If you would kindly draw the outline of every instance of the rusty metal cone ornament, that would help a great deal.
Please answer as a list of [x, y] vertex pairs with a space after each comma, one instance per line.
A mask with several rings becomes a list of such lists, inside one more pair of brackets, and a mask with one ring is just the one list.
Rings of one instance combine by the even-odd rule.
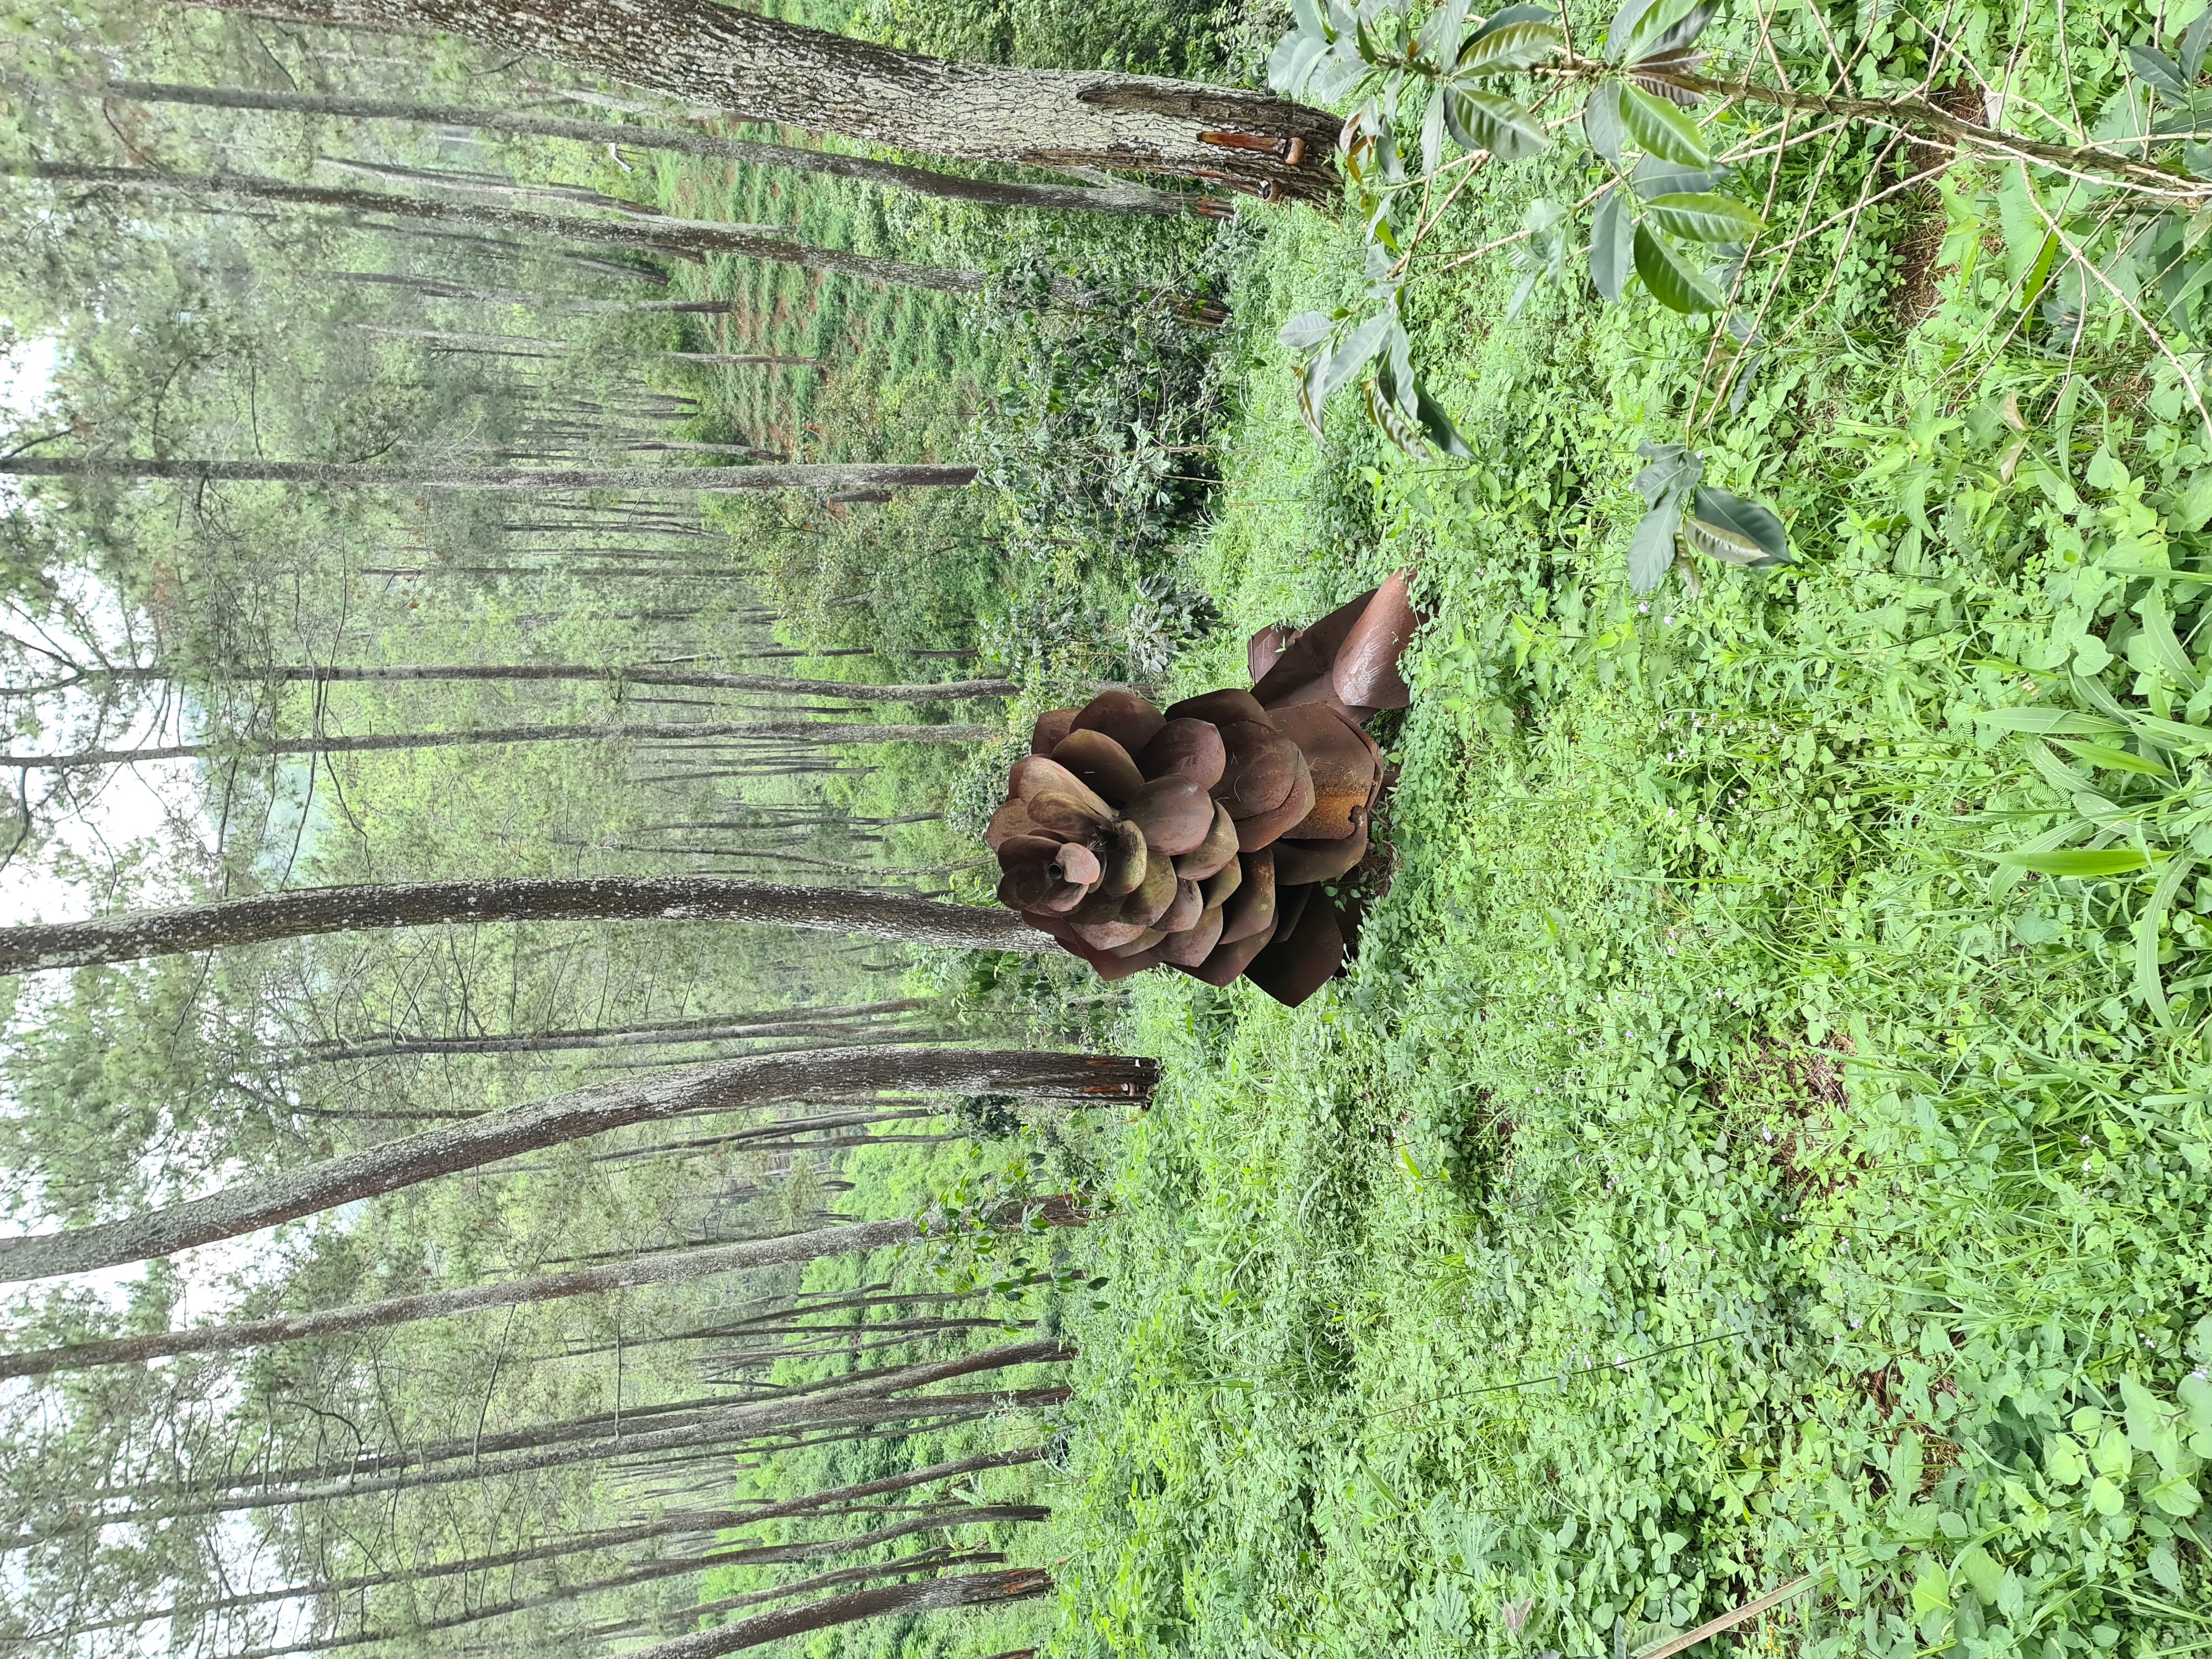
[[1378, 709], [1407, 707], [1411, 696], [1399, 665], [1422, 619], [1411, 603], [1409, 572], [1403, 571], [1304, 630], [1277, 624], [1254, 635], [1249, 653], [1255, 686], [1212, 691], [1161, 709], [1131, 691], [1109, 690], [1079, 709], [1049, 709], [1036, 721], [1030, 757], [1016, 763], [985, 839], [1000, 861], [1000, 899], [1110, 982], [1163, 965], [1218, 987], [1243, 976], [1285, 1006], [1297, 1006], [1339, 970], [1358, 944], [1359, 902], [1324, 889], [1358, 866], [1369, 849], [1369, 820], [1382, 785], [1382, 754], [1364, 724]]

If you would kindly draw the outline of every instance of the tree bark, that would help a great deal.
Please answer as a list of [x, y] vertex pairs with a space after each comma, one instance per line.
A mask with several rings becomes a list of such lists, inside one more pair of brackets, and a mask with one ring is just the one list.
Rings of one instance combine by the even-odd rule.
[[710, 877], [673, 876], [641, 878], [526, 878], [340, 886], [266, 893], [173, 909], [143, 911], [81, 921], [0, 928], [0, 974], [83, 966], [347, 931], [460, 923], [620, 920], [727, 921], [854, 934], [903, 943], [1042, 954], [1054, 944], [1003, 908], [939, 902], [860, 890], [781, 885]]
[[[900, 702], [1007, 698], [1020, 689], [1010, 679], [991, 678], [888, 684], [636, 666], [601, 667], [574, 664], [356, 665], [277, 665], [237, 671], [236, 678], [265, 682], [322, 684], [507, 681], [520, 682], [589, 681], [625, 685], [702, 688], [838, 698], [863, 702]], [[167, 681], [185, 678], [175, 670], [158, 667], [92, 670], [81, 680]]]
[[805, 1633], [866, 1619], [961, 1607], [1003, 1605], [1045, 1595], [1054, 1587], [1050, 1574], [1041, 1570], [1022, 1569], [932, 1580], [861, 1591], [743, 1620], [644, 1648], [629, 1650], [624, 1659], [708, 1659]]
[[1194, 200], [1118, 181], [1096, 188], [975, 179], [828, 151], [730, 139], [690, 131], [540, 116], [487, 107], [459, 107], [388, 100], [264, 91], [245, 88], [182, 86], [137, 81], [113, 81], [104, 88], [108, 94], [137, 100], [228, 109], [252, 109], [352, 119], [390, 119], [570, 139], [582, 143], [674, 153], [856, 179], [924, 195], [999, 207], [1175, 216], [1188, 211]]
[[720, 1016], [706, 1021], [667, 1022], [635, 1027], [600, 1028], [473, 1038], [399, 1037], [383, 1042], [348, 1043], [338, 1041], [303, 1045], [301, 1054], [322, 1062], [434, 1054], [467, 1054], [664, 1045], [782, 1034], [793, 1023], [806, 1019], [840, 1020], [912, 1012], [933, 1006], [935, 998], [908, 998], [858, 1005], [799, 1008]]
[[32, 477], [171, 480], [194, 483], [283, 483], [342, 488], [387, 486], [404, 489], [507, 491], [599, 490], [679, 491], [714, 494], [785, 489], [826, 491], [860, 487], [959, 487], [973, 482], [977, 468], [943, 464], [854, 463], [701, 467], [578, 468], [550, 466], [382, 466], [356, 463], [222, 460], [100, 456], [59, 458], [19, 454], [0, 459], [0, 475]]
[[[1334, 147], [1340, 118], [1265, 94], [1152, 76], [949, 62], [804, 27], [703, 0], [200, 0], [225, 9], [343, 27], [446, 31], [507, 53], [525, 52], [763, 121], [925, 155], [1060, 168], [1087, 166], [1217, 179], [1252, 193], [1326, 201], [1335, 197]], [[1205, 142], [1206, 131], [1225, 130], [1302, 143], [1302, 162]]]
[[897, 725], [791, 719], [743, 722], [656, 722], [604, 725], [550, 724], [444, 732], [253, 739], [233, 744], [193, 744], [130, 749], [90, 750], [57, 755], [0, 755], [0, 769], [63, 770], [224, 755], [324, 755], [570, 740], [631, 742], [718, 738], [864, 744], [901, 743], [975, 744], [1000, 734], [995, 728], [975, 724]]
[[[639, 210], [615, 219], [540, 211], [477, 200], [464, 201], [298, 184], [240, 173], [175, 174], [142, 169], [19, 160], [0, 161], [0, 173], [63, 183], [179, 193], [198, 198], [223, 197], [336, 210], [349, 215], [383, 214], [405, 219], [453, 223], [701, 261], [714, 254], [752, 258], [894, 285], [956, 295], [980, 293], [990, 280], [984, 272], [922, 265], [805, 244], [781, 227], [680, 219]], [[1082, 301], [1087, 290], [1062, 276], [1052, 284], [1055, 297], [1072, 303]]]
[[484, 1309], [522, 1305], [641, 1285], [679, 1283], [728, 1272], [812, 1261], [829, 1255], [869, 1250], [909, 1243], [917, 1236], [911, 1220], [900, 1219], [815, 1231], [785, 1237], [637, 1258], [606, 1267], [544, 1274], [441, 1291], [425, 1292], [295, 1315], [77, 1343], [40, 1351], [0, 1355], [0, 1378], [44, 1376], [52, 1372], [135, 1363], [178, 1354], [220, 1352], [356, 1334], [422, 1320], [449, 1317]]
[[382, 1146], [115, 1222], [0, 1239], [0, 1282], [78, 1273], [143, 1260], [252, 1231], [547, 1146], [693, 1112], [732, 1110], [805, 1095], [860, 1093], [896, 1088], [957, 1093], [1070, 1094], [1137, 1098], [1150, 1091], [1154, 1062], [1133, 1059], [944, 1049], [860, 1048], [816, 1055], [799, 1054], [749, 1057], [657, 1076], [640, 1084], [601, 1085], [386, 1143]]

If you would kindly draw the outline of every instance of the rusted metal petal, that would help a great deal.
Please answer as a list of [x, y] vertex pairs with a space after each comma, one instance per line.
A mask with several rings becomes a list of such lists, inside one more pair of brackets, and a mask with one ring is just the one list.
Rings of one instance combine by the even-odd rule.
[[1411, 703], [1410, 691], [1401, 671], [1401, 662], [1419, 623], [1410, 598], [1407, 571], [1401, 569], [1381, 585], [1335, 654], [1331, 677], [1337, 696], [1346, 704], [1377, 708], [1401, 708]]
[[1344, 962], [1346, 945], [1337, 915], [1326, 902], [1305, 902], [1295, 922], [1279, 926], [1274, 939], [1246, 968], [1244, 976], [1274, 1000], [1288, 1007], [1297, 1007], [1337, 972]]
[[1273, 927], [1276, 915], [1276, 884], [1272, 853], [1265, 848], [1239, 858], [1244, 877], [1237, 890], [1225, 900], [1223, 942], [1233, 942]]
[[1179, 876], [1203, 881], [1234, 861], [1239, 847], [1237, 826], [1225, 807], [1217, 801], [1211, 803], [1212, 819], [1206, 836], [1198, 848], [1176, 859]]
[[1143, 881], [1149, 861], [1149, 849], [1141, 831], [1134, 825], [1122, 821], [1109, 827], [1099, 842], [1103, 868], [1098, 890], [1110, 896], [1126, 896]]
[[1078, 711], [1071, 708], [1045, 710], [1038, 718], [1033, 727], [1030, 751], [1033, 755], [1048, 756], [1072, 729]]
[[1147, 924], [1132, 921], [1108, 921], [1094, 922], [1079, 922], [1073, 924], [1076, 935], [1098, 952], [1110, 953], [1118, 947], [1132, 944], [1147, 931]]
[[1114, 808], [1066, 767], [1047, 757], [1033, 756], [1019, 758], [1009, 770], [1010, 796], [1026, 801], [1041, 792], [1050, 791], [1073, 796], [1087, 810], [1108, 820], [1115, 816]]
[[1218, 728], [1225, 746], [1226, 765], [1221, 780], [1212, 787], [1212, 796], [1227, 806], [1232, 818], [1241, 821], [1280, 807], [1303, 770], [1295, 744], [1278, 731], [1271, 720], [1258, 721], [1232, 721]]
[[1313, 884], [1285, 885], [1278, 881], [1276, 903], [1277, 939], [1285, 939], [1298, 925], [1304, 910], [1317, 890]]
[[1156, 706], [1137, 694], [1122, 690], [1108, 690], [1102, 692], [1078, 712], [1073, 723], [1073, 731], [1095, 731], [1110, 738], [1133, 756], [1146, 745], [1164, 722], [1165, 717]]
[[[1037, 901], [1027, 908], [1048, 914], [1066, 914], [1071, 912], [1085, 902], [1091, 890], [1089, 884], [1060, 878]], [[1002, 878], [1002, 884], [1018, 879], [1013, 877]]]
[[1359, 727], [1327, 705], [1316, 702], [1273, 711], [1275, 726], [1297, 745], [1308, 762], [1315, 787], [1315, 799], [1310, 812], [1283, 833], [1293, 839], [1333, 841], [1350, 835], [1364, 819], [1380, 787], [1379, 750]]
[[1225, 750], [1220, 733], [1211, 721], [1179, 718], [1168, 721], [1135, 757], [1139, 769], [1149, 781], [1174, 773], [1188, 777], [1202, 789], [1210, 789], [1221, 779], [1225, 765]]
[[1196, 882], [1179, 878], [1174, 897], [1167, 909], [1154, 925], [1166, 933], [1181, 933], [1194, 925], [1205, 908], [1201, 892]]
[[1334, 841], [1306, 841], [1284, 837], [1273, 845], [1279, 878], [1289, 884], [1334, 880], [1346, 875], [1364, 859], [1370, 845], [1368, 823], [1362, 822], [1351, 835]]
[[1292, 749], [1296, 760], [1292, 787], [1284, 801], [1271, 811], [1239, 821], [1237, 827], [1241, 848], [1247, 852], [1267, 846], [1308, 815], [1314, 805], [1314, 783], [1304, 756]]
[[1297, 636], [1298, 629], [1291, 624], [1279, 623], [1263, 628], [1252, 635], [1248, 642], [1248, 677], [1255, 683], [1261, 681]]
[[1241, 887], [1243, 878], [1243, 869], [1241, 859], [1233, 854], [1213, 875], [1201, 882], [1201, 892], [1207, 908], [1221, 908]]
[[1085, 886], [1063, 880], [1049, 865], [1019, 867], [1005, 872], [998, 885], [997, 897], [1007, 908], [1026, 911], [1060, 913], [1070, 912], [1084, 902], [1089, 891]]
[[1218, 943], [1223, 926], [1223, 910], [1218, 906], [1204, 909], [1198, 921], [1185, 932], [1168, 937], [1157, 949], [1160, 961], [1181, 968], [1197, 968], [1202, 964]]
[[1206, 842], [1214, 821], [1214, 803], [1201, 787], [1178, 773], [1146, 783], [1129, 797], [1124, 809], [1125, 817], [1141, 830], [1152, 851], [1170, 857], [1192, 853]]
[[1116, 948], [1108, 953], [1117, 957], [1126, 958], [1151, 950], [1170, 936], [1167, 931], [1157, 927], [1146, 930], [1128, 944]]
[[1110, 736], [1093, 729], [1079, 727], [1057, 746], [1052, 757], [1105, 799], [1118, 805], [1127, 800], [1146, 781], [1127, 750]]
[[1079, 843], [1071, 843], [1062, 847], [1054, 866], [1062, 879], [1088, 888], [1098, 881], [1102, 873], [1101, 860], [1089, 848]]
[[1123, 901], [1117, 916], [1121, 921], [1136, 923], [1140, 929], [1155, 925], [1176, 898], [1178, 881], [1170, 860], [1155, 851], [1150, 853], [1143, 881]]
[[1334, 694], [1329, 673], [1337, 653], [1372, 597], [1372, 590], [1340, 606], [1299, 633], [1276, 663], [1254, 684], [1252, 695], [1263, 707], [1271, 709]]
[[1046, 870], [1052, 866], [1064, 843], [1054, 837], [1024, 836], [1007, 838], [996, 850], [997, 860], [1001, 871], [1010, 872], [1020, 870]]
[[1007, 839], [1018, 836], [1042, 836], [1049, 834], [1035, 823], [1024, 800], [1015, 799], [1002, 804], [994, 813], [986, 831], [986, 846], [994, 852]]
[[1273, 937], [1274, 924], [1272, 917], [1258, 930], [1240, 939], [1230, 939], [1224, 927], [1224, 937], [1199, 967], [1180, 969], [1194, 978], [1218, 988], [1226, 987], [1240, 975], [1252, 959], [1266, 948]]
[[1077, 798], [1054, 790], [1041, 790], [1021, 805], [1025, 807], [1034, 833], [1048, 835], [1061, 840], [1086, 840], [1102, 831], [1112, 818], [1094, 812]]
[[1233, 689], [1221, 689], [1172, 704], [1165, 712], [1169, 720], [1194, 719], [1220, 726], [1240, 720], [1265, 723], [1266, 711], [1251, 692]]

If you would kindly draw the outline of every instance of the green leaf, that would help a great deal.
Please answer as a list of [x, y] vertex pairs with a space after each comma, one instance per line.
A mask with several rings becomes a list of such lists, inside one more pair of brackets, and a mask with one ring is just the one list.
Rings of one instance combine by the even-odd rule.
[[2209, 4], [2201, 10], [2185, 32], [2181, 41], [2179, 64], [2185, 81], [2194, 83], [2203, 68], [2208, 44], [2212, 44], [2212, 4]]
[[1695, 486], [1702, 476], [1703, 458], [1679, 444], [1644, 442], [1638, 445], [1637, 456], [1649, 464], [1635, 476], [1632, 485], [1650, 506], [1656, 506], [1664, 495], [1678, 489], [1686, 490]]
[[2003, 1568], [1980, 1544], [1970, 1546], [1960, 1559], [1957, 1565], [1972, 1586], [1977, 1596], [1986, 1604], [1995, 1604], [2002, 1587]]
[[[1627, 44], [1627, 54], [1634, 63], [1649, 63], [1683, 53], [1719, 13], [1717, 0], [1673, 0], [1672, 3], [1654, 7], [1634, 28]], [[1668, 24], [1663, 20], [1670, 15], [1679, 19]]]
[[1510, 100], [1489, 92], [1453, 88], [1448, 94], [1446, 123], [1455, 140], [1469, 150], [1486, 150], [1500, 161], [1519, 161], [1540, 153], [1550, 142], [1539, 124], [1525, 108]]
[[1778, 516], [1766, 507], [1714, 487], [1699, 486], [1693, 493], [1692, 508], [1682, 527], [1682, 535], [1698, 550], [1721, 562], [1741, 566], [1760, 567], [1790, 562], [1786, 532]]
[[1445, 112], [1449, 92], [1442, 86], [1433, 91], [1424, 115], [1420, 133], [1420, 149], [1424, 173], [1434, 173], [1443, 160], [1443, 149], [1445, 134]]
[[1685, 491], [1670, 489], [1639, 520], [1628, 552], [1628, 572], [1632, 589], [1638, 594], [1652, 592], [1658, 587], [1674, 562], [1676, 533], [1680, 525]]
[[2185, 1375], [2177, 1387], [2177, 1395], [2186, 1413], [2186, 1421], [2193, 1431], [2212, 1430], [2212, 1381], [2193, 1371]]
[[1454, 70], [1455, 76], [1480, 77], [1525, 69], [1551, 58], [1562, 43], [1559, 29], [1547, 22], [1521, 21], [1480, 33], [1462, 50]]
[[1365, 389], [1365, 404], [1370, 420], [1395, 446], [1410, 456], [1419, 458], [1425, 454], [1425, 433], [1398, 408], [1394, 398], [1385, 394], [1376, 380], [1370, 380]]
[[[2196, 856], [2185, 851], [2171, 858], [2142, 912], [2135, 921], [2134, 988], [2160, 1025], [2172, 1029], [2172, 1016], [2159, 971], [2160, 931], [2185, 879], [2196, 868]], [[2157, 1447], [2136, 1438], [2140, 1425], [2150, 1423], [2154, 1413], [2162, 1424], [2165, 1408], [2132, 1378], [2123, 1377], [2120, 1389], [2127, 1403], [2130, 1437], [2140, 1449], [2153, 1451], [2168, 1474], [2179, 1446], [2178, 1435], [2169, 1425]]]
[[1298, 31], [1304, 34], [1327, 41], [1332, 34], [1324, 8], [1315, 0], [1290, 0], [1292, 18]]
[[1656, 0], [1624, 0], [1607, 28], [1605, 39], [1605, 58], [1611, 62], [1621, 62], [1638, 26], [1654, 4]]
[[1620, 114], [1628, 133], [1644, 150], [1662, 160], [1703, 168], [1710, 164], [1711, 154], [1696, 124], [1670, 104], [1631, 85], [1622, 88]]
[[1320, 409], [1313, 397], [1313, 375], [1310, 367], [1301, 367], [1294, 371], [1294, 387], [1296, 404], [1301, 419], [1319, 442], [1324, 436]]
[[1471, 448], [1442, 406], [1417, 381], [1415, 387], [1418, 417], [1432, 443], [1447, 455], [1461, 459], [1472, 459]]
[[1618, 82], [1607, 82], [1593, 88], [1581, 113], [1585, 132], [1595, 151], [1617, 167], [1620, 165], [1623, 146], [1627, 136], [1620, 114], [1621, 88]]
[[1292, 98], [1303, 94], [1314, 70], [1329, 52], [1328, 42], [1313, 35], [1296, 33], [1286, 33], [1276, 46], [1267, 64], [1267, 80], [1271, 88]]
[[1363, 323], [1345, 337], [1333, 353], [1316, 360], [1312, 368], [1315, 379], [1312, 397], [1317, 411], [1336, 391], [1350, 382], [1365, 368], [1389, 337], [1395, 319], [1387, 308]]
[[2145, 46], [2130, 46], [2125, 51], [2137, 77], [2160, 94], [2178, 99], [2186, 99], [2190, 86], [2179, 66], [2163, 53]]
[[2097, 1513], [2108, 1516], [2118, 1515], [2125, 1505], [2124, 1496], [2120, 1487], [2106, 1476], [2100, 1475], [2092, 1482], [2088, 1495], [2089, 1504]]
[[1423, 26], [1417, 40], [1421, 57], [1441, 67], [1455, 61], [1462, 47], [1472, 0], [1448, 0]]
[[1634, 221], [1627, 207], [1627, 192], [1616, 185], [1599, 199], [1593, 211], [1589, 257], [1592, 280], [1602, 299], [1617, 303], [1634, 268]]
[[1697, 193], [1711, 191], [1717, 182], [1712, 173], [1703, 168], [1682, 166], [1646, 155], [1636, 163], [1630, 174], [1636, 193], [1645, 201], [1672, 193]]
[[2187, 1517], [2196, 1513], [2201, 1505], [2201, 1498], [2191, 1477], [2177, 1474], [2167, 1478], [2150, 1486], [2145, 1494], [2153, 1504], [2168, 1515], [2179, 1517]]
[[1333, 330], [1333, 321], [1328, 313], [1318, 311], [1307, 311], [1293, 316], [1279, 330], [1278, 341], [1285, 349], [1293, 351], [1310, 350], [1325, 342]]
[[2079, 1484], [2088, 1472], [2083, 1448], [2073, 1437], [2060, 1432], [2044, 1443], [2043, 1461], [2045, 1472], [2052, 1480], [2063, 1486], [2070, 1486]]
[[1668, 246], [1639, 222], [1634, 228], [1633, 253], [1636, 270], [1655, 297], [1668, 308], [1685, 314], [1718, 309], [1726, 305], [1725, 297], [1699, 273], [1682, 263]]
[[[2123, 1401], [2128, 1443], [2136, 1449], [2153, 1455], [2163, 1474], [2170, 1476], [2178, 1471], [2182, 1454], [2178, 1424], [2179, 1413], [2131, 1376], [2123, 1375], [2118, 1381]], [[2194, 865], [2193, 858], [2178, 857], [2170, 864], [2147, 911], [2160, 905], [2160, 893], [2169, 905], [2181, 882], [2173, 874], [2178, 868], [2185, 876]]]
[[1999, 731], [2085, 736], [2118, 732], [2124, 730], [2118, 723], [2070, 709], [2051, 707], [2027, 707], [1973, 711], [1972, 719]]
[[1550, 22], [1554, 15], [1552, 8], [1542, 4], [1528, 3], [1523, 3], [1507, 5], [1480, 22], [1474, 32], [1474, 38], [1479, 38], [1510, 25], [1528, 21]]
[[2046, 852], [2015, 852], [1995, 855], [1996, 862], [2042, 874], [2087, 878], [2097, 878], [2134, 872], [2147, 866], [2142, 853], [2131, 848], [2112, 848], [2102, 850], [2063, 850]]
[[2066, 750], [2097, 767], [2147, 775], [2165, 777], [2171, 775], [2170, 769], [2164, 765], [2126, 750], [2085, 740], [2061, 738], [2060, 743]]
[[1664, 232], [1695, 241], [1715, 244], [1747, 240], [1765, 228], [1764, 220], [1752, 210], [1730, 198], [1715, 193], [1669, 193], [1652, 198], [1646, 206], [1645, 218]]

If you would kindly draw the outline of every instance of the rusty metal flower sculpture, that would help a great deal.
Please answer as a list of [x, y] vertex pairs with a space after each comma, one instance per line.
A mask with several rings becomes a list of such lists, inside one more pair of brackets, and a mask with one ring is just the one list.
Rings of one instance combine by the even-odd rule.
[[1286, 1006], [1299, 1005], [1338, 969], [1358, 938], [1358, 902], [1324, 887], [1358, 866], [1369, 849], [1369, 817], [1382, 783], [1381, 754], [1364, 724], [1378, 709], [1406, 707], [1410, 696], [1397, 665], [1418, 623], [1403, 572], [1302, 631], [1266, 629], [1251, 641], [1252, 690], [1218, 690], [1160, 709], [1133, 693], [1108, 690], [1079, 709], [1049, 710], [1036, 721], [1029, 757], [1017, 763], [987, 836], [1003, 871], [999, 898], [1110, 981], [1162, 964], [1222, 987], [1242, 975]]

